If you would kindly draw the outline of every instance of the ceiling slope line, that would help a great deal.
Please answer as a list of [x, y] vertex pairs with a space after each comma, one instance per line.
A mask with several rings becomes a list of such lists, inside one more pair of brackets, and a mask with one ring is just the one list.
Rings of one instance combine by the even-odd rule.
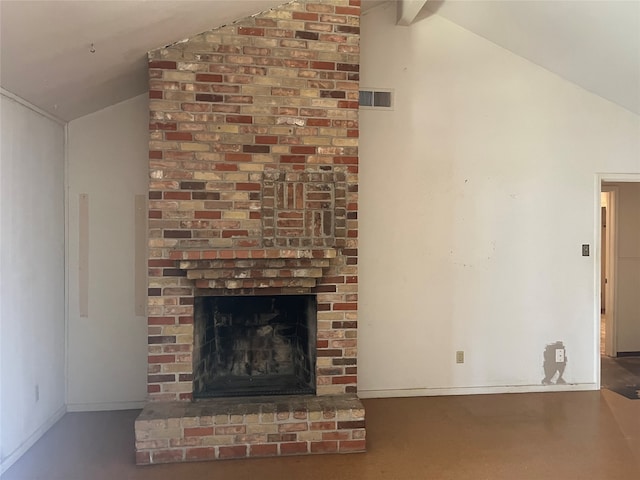
[[397, 25], [404, 26], [410, 26], [418, 15], [424, 6], [427, 2], [427, 0], [399, 0], [397, 3], [398, 14]]

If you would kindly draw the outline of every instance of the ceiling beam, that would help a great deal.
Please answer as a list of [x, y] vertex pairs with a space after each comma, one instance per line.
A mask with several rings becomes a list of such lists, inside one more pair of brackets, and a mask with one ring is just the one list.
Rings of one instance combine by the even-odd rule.
[[413, 22], [425, 4], [426, 4], [427, 0], [398, 0], [397, 3], [398, 14], [397, 17], [397, 25], [406, 26], [410, 26]]

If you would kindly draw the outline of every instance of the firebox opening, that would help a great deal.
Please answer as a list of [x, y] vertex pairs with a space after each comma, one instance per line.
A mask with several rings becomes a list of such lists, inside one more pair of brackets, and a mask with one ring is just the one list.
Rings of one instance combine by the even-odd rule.
[[279, 295], [275, 296], [203, 296], [195, 298], [194, 313], [193, 398], [265, 395], [315, 394], [316, 340], [316, 299], [314, 295]]

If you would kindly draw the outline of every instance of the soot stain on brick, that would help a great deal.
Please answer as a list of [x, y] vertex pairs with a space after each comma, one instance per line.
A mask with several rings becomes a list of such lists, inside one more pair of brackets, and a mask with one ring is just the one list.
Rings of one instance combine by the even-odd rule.
[[[557, 341], [553, 343], [547, 344], [543, 354], [543, 367], [545, 376], [542, 380], [542, 385], [553, 385], [551, 384], [562, 385], [567, 383], [562, 377], [566, 367], [567, 361], [566, 349], [562, 341]], [[555, 383], [553, 380], [555, 377]]]

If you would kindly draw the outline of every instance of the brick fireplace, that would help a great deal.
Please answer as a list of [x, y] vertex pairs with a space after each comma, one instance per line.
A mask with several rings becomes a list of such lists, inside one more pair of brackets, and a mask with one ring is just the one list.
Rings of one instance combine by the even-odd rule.
[[[365, 451], [364, 409], [357, 398], [358, 186], [359, 0], [317, 0], [292, 2], [149, 53], [150, 96], [149, 269], [148, 344], [148, 403], [135, 423], [137, 464], [295, 454]], [[277, 392], [268, 387], [279, 379], [283, 385]]]

